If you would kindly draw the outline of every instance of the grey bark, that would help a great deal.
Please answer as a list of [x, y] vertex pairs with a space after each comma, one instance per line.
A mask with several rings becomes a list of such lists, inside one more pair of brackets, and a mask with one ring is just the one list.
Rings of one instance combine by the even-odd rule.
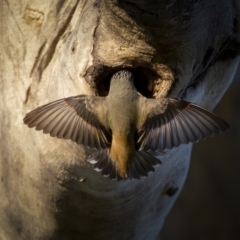
[[130, 68], [138, 80], [139, 91], [149, 97], [167, 96], [184, 98], [212, 110], [225, 92], [232, 80], [238, 63], [239, 44], [236, 38], [237, 33], [236, 8], [229, 0], [179, 1], [124, 1], [108, 0], [96, 1], [92, 0], [44, 1], [1, 1], [1, 41], [0, 124], [1, 134], [0, 157], [0, 239], [155, 239], [160, 231], [166, 217], [180, 192], [185, 181], [189, 165], [192, 145], [185, 145], [167, 152], [166, 156], [162, 158], [163, 164], [146, 179], [121, 182], [111, 181], [93, 170], [85, 160], [90, 151], [72, 142], [53, 138], [28, 128], [21, 122], [27, 112], [38, 106], [60, 98], [82, 94], [107, 95], [108, 81], [111, 74], [121, 68]]

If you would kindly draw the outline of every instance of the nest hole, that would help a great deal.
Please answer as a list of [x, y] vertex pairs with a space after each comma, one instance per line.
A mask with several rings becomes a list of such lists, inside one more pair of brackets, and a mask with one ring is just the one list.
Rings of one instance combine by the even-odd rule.
[[137, 90], [144, 96], [148, 98], [153, 98], [154, 82], [160, 77], [150, 69], [145, 67], [137, 67], [135, 68], [119, 68], [105, 69], [102, 74], [99, 75], [96, 80], [97, 84], [97, 91], [100, 97], [101, 96], [107, 96], [109, 91], [110, 83], [112, 76], [118, 71], [123, 70], [127, 70], [131, 72], [133, 74], [134, 78], [134, 84]]

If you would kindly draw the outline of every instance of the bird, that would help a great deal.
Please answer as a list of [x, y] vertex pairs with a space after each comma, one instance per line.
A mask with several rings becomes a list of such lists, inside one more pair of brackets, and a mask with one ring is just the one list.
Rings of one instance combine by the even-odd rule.
[[229, 127], [228, 123], [224, 120], [198, 105], [181, 99], [165, 97], [159, 98], [146, 98], [138, 92], [134, 85], [134, 75], [128, 70], [120, 70], [111, 77], [109, 92], [107, 96], [79, 95], [61, 99], [39, 107], [28, 113], [23, 120], [28, 127], [43, 131], [53, 137], [65, 139], [70, 139], [78, 144], [94, 149], [95, 151], [87, 157], [87, 161], [91, 163], [94, 169], [112, 180], [139, 179], [143, 177], [147, 177], [150, 172], [155, 172], [155, 165], [159, 165], [163, 162], [154, 155], [154, 152], [164, 156], [166, 149], [170, 149], [178, 147], [182, 144], [194, 143], [204, 139], [215, 134], [227, 131]]

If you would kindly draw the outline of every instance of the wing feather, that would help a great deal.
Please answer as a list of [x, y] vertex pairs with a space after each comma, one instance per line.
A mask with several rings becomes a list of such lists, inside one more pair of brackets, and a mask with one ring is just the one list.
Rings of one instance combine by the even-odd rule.
[[104, 98], [100, 97], [81, 95], [73, 97], [58, 100], [45, 105], [38, 108], [32, 111], [26, 115], [23, 122], [31, 128], [35, 127], [36, 130], [43, 130], [44, 133], [49, 133], [52, 137], [56, 137], [60, 138], [69, 139], [79, 144], [93, 148], [102, 149], [108, 148], [110, 146], [111, 138], [111, 133], [104, 123], [99, 120], [103, 114], [99, 110], [103, 109], [104, 112], [105, 103], [104, 105]]
[[229, 125], [224, 120], [205, 109], [197, 105], [179, 99], [167, 98], [151, 100], [145, 100], [141, 104], [143, 104], [145, 121], [139, 128], [137, 142], [138, 150], [153, 151], [159, 151], [172, 148], [184, 144], [197, 142], [218, 133], [224, 132], [229, 129]]

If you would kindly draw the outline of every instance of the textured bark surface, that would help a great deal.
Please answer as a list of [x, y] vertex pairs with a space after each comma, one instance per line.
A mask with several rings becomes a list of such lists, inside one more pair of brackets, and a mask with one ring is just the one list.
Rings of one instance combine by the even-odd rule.
[[0, 157], [0, 239], [155, 239], [159, 232], [168, 213], [182, 188], [187, 174], [192, 146], [188, 145], [169, 151], [154, 174], [140, 180], [117, 182], [104, 178], [85, 162], [86, 155], [91, 151], [68, 141], [53, 138], [28, 128], [21, 122], [26, 113], [36, 107], [54, 100], [83, 93], [88, 94], [107, 95], [110, 75], [117, 70], [123, 68], [131, 69], [136, 79], [136, 85], [140, 92], [148, 97], [170, 96], [181, 97], [199, 104], [209, 109], [213, 109], [231, 82], [239, 60], [235, 58], [235, 49], [240, 49], [235, 39], [236, 27], [236, 13], [230, 0], [180, 1], [140, 1], [134, 0], [124, 1], [108, 0], [96, 1], [92, 0], [44, 1], [11, 1], [1, 0], [1, 38], [0, 125], [1, 134]]
[[240, 90], [240, 67], [234, 82], [230, 87], [216, 108], [215, 113], [225, 118], [231, 127], [230, 131], [226, 134], [220, 135], [195, 145], [193, 148], [189, 173], [183, 189], [166, 220], [163, 228], [161, 232], [161, 240], [173, 240], [177, 239], [192, 240], [213, 240], [240, 239], [240, 231], [239, 227], [240, 219], [240, 209], [239, 205], [240, 199], [240, 194], [238, 191], [238, 185], [240, 181], [240, 177], [239, 173], [240, 169], [240, 153], [239, 149], [240, 143], [240, 98], [239, 94]]

